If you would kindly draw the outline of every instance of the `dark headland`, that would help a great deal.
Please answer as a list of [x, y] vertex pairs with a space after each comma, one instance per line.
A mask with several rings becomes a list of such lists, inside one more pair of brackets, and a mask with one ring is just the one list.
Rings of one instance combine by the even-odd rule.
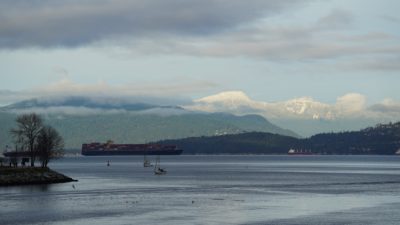
[[77, 181], [73, 179], [55, 171], [48, 168], [34, 167], [23, 167], [18, 168], [8, 167], [0, 167], [0, 186], [28, 185], [37, 184], [44, 184], [63, 183]]

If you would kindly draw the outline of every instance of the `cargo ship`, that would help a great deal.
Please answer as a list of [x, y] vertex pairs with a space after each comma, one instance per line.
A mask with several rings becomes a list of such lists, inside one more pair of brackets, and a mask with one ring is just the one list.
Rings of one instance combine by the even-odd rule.
[[183, 150], [174, 145], [145, 144], [116, 144], [111, 141], [104, 143], [99, 143], [95, 142], [95, 143], [82, 144], [82, 149], [81, 154], [87, 156], [112, 155], [180, 155], [183, 151]]

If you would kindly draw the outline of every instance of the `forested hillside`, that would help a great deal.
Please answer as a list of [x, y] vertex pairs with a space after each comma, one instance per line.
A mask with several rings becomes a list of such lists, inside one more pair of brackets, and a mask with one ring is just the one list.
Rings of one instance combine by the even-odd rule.
[[177, 140], [167, 140], [158, 142], [162, 144], [174, 144], [184, 149], [184, 154], [287, 154], [289, 149], [306, 150], [316, 154], [395, 154], [400, 148], [400, 122], [383, 125], [379, 125], [358, 131], [349, 132], [331, 133], [319, 134], [306, 139], [301, 139], [275, 134], [256, 132], [229, 135], [206, 137], [196, 137]]

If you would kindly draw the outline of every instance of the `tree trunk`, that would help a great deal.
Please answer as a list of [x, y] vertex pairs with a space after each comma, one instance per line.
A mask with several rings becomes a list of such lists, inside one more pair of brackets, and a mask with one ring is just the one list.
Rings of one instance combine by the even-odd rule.
[[30, 160], [31, 162], [31, 167], [34, 167], [35, 165], [35, 156], [32, 152], [31, 154]]
[[31, 163], [31, 167], [34, 167], [35, 161], [35, 157], [34, 140], [31, 140], [29, 144], [30, 151], [31, 161], [30, 159]]

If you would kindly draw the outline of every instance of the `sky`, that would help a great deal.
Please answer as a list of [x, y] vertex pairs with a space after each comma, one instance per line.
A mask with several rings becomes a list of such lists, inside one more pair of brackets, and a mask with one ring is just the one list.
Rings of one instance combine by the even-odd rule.
[[75, 95], [150, 96], [194, 100], [228, 91], [240, 91], [258, 102], [279, 102], [305, 97], [328, 104], [336, 104], [345, 96], [358, 96], [370, 106], [388, 102], [400, 109], [400, 96], [398, 87], [400, 83], [400, 17], [398, 13], [400, 1], [394, 0], [245, 0], [149, 0], [145, 1], [131, 0], [2, 0], [0, 6], [0, 105], [34, 97], [60, 95]]

